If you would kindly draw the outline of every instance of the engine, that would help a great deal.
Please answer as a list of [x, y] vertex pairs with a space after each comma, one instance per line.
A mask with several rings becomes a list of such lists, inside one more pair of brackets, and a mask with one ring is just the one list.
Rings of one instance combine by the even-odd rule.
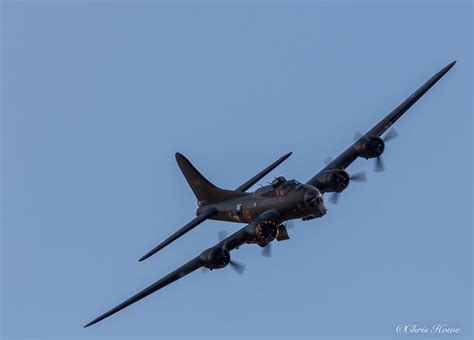
[[342, 192], [349, 185], [350, 179], [349, 174], [345, 171], [341, 169], [335, 169], [333, 170], [328, 170], [320, 172], [317, 177], [314, 186], [320, 190], [324, 192]]
[[366, 158], [366, 159], [380, 157], [384, 151], [385, 146], [384, 142], [380, 137], [376, 136], [370, 136], [368, 137], [364, 137], [359, 140], [354, 146], [354, 147], [357, 152], [359, 157]]
[[268, 220], [259, 223], [256, 228], [256, 243], [263, 246], [274, 240], [278, 237], [279, 231], [279, 229], [276, 223], [272, 221]]
[[229, 251], [223, 248], [219, 247], [215, 247], [207, 250], [203, 252], [200, 256], [201, 261], [203, 262], [203, 266], [209, 269], [217, 269], [222, 268], [226, 266], [230, 263], [230, 255]]

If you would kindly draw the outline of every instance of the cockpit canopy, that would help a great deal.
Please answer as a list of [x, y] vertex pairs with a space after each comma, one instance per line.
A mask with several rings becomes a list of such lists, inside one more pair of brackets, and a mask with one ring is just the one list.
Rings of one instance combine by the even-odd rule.
[[301, 183], [295, 180], [288, 180], [281, 185], [279, 189], [282, 193], [284, 195], [285, 195], [290, 191], [295, 189], [295, 187], [297, 191], [300, 187], [302, 187]]
[[281, 176], [279, 177], [277, 177], [271, 182], [272, 188], [276, 188], [278, 187], [287, 181], [285, 177]]
[[301, 186], [301, 183], [295, 180], [286, 180], [285, 177], [281, 176], [274, 179], [271, 184], [272, 188], [277, 190], [278, 191], [279, 191], [284, 195], [296, 187]]
[[303, 184], [295, 180], [286, 180], [286, 178], [282, 176], [276, 178], [272, 181], [270, 186], [261, 187], [255, 191], [260, 194], [265, 196], [272, 197], [276, 195], [279, 196], [286, 195], [290, 191], [294, 190], [298, 190], [303, 187]]

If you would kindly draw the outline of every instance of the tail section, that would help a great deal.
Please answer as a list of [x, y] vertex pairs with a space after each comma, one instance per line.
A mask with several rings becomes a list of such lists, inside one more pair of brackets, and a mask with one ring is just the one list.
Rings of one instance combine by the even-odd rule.
[[189, 160], [180, 153], [176, 153], [176, 159], [179, 167], [196, 197], [198, 201], [199, 206], [203, 206], [209, 204], [241, 197], [247, 195], [243, 192], [222, 189], [216, 186], [209, 181], [191, 164]]

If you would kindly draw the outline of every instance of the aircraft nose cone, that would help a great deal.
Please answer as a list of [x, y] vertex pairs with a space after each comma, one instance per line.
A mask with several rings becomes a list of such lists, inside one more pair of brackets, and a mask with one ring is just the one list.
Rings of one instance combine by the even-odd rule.
[[326, 206], [325, 208], [324, 204], [322, 204], [317, 207], [317, 212], [320, 218], [321, 217], [323, 216], [326, 215], [327, 211]]

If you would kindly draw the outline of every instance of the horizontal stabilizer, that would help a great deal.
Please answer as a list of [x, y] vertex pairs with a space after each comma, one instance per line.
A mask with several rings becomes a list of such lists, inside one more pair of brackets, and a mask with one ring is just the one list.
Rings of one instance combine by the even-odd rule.
[[244, 192], [254, 185], [255, 184], [265, 176], [279, 165], [289, 157], [291, 156], [292, 152], [290, 152], [283, 156], [263, 170], [234, 190]]
[[200, 214], [195, 218], [168, 238], [139, 259], [140, 262], [150, 257], [160, 250], [162, 249], [180, 237], [194, 228], [198, 225], [206, 220], [218, 210], [214, 208], [211, 208], [206, 210]]

